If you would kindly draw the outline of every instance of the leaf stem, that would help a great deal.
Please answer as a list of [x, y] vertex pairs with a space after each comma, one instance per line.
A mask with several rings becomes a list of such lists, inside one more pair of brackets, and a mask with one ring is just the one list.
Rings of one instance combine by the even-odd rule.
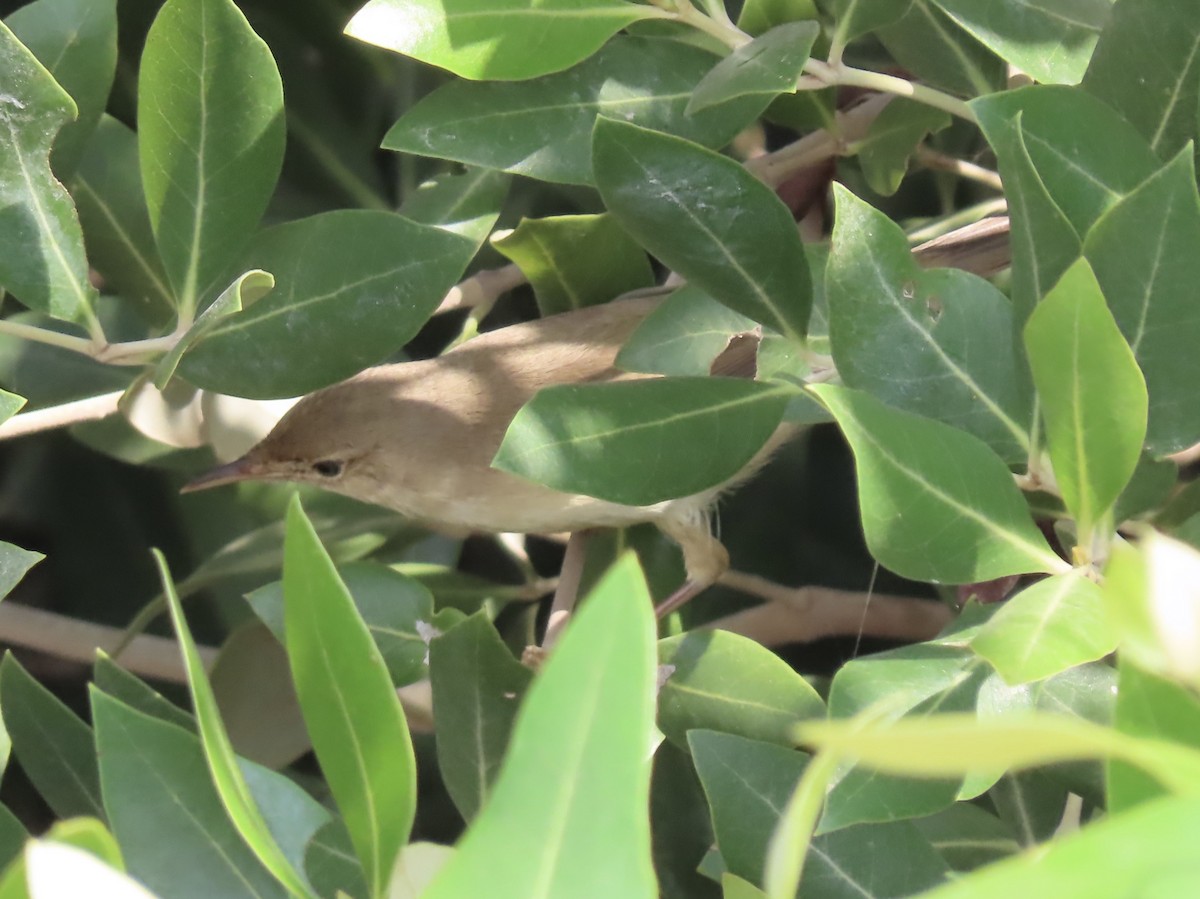
[[838, 62], [834, 64], [816, 59], [809, 59], [805, 66], [805, 72], [820, 82], [822, 86], [853, 86], [905, 97], [945, 111], [973, 123], [975, 118], [966, 102], [930, 87], [891, 75], [854, 68]]
[[92, 339], [75, 336], [48, 329], [6, 320], [0, 320], [0, 333], [56, 347], [85, 355], [91, 356], [101, 344]]
[[124, 392], [116, 391], [96, 396], [19, 414], [0, 425], [0, 441], [15, 438], [84, 422], [102, 419], [118, 412], [118, 401]]
[[939, 152], [925, 145], [918, 146], [916, 155], [917, 161], [928, 168], [948, 172], [963, 178], [973, 180], [999, 192], [1005, 189], [998, 173], [994, 171], [964, 160]]

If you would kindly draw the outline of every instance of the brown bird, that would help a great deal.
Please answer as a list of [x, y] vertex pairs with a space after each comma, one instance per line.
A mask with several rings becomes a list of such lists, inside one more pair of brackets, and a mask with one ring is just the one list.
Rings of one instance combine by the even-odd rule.
[[262, 441], [239, 459], [214, 469], [183, 487], [185, 492], [246, 480], [280, 480], [311, 484], [389, 508], [437, 530], [452, 533], [553, 533], [652, 522], [682, 547], [690, 595], [715, 582], [728, 566], [728, 554], [709, 529], [709, 511], [720, 493], [753, 474], [792, 430], [784, 427], [736, 477], [699, 494], [640, 507], [557, 491], [490, 466], [515, 413], [541, 388], [556, 384], [610, 381], [643, 377], [614, 368], [616, 353], [662, 298], [653, 297], [621, 300], [511, 326], [483, 334], [435, 359], [379, 366], [301, 399]]
[[[451, 533], [557, 533], [651, 522], [681, 547], [689, 582], [659, 607], [662, 614], [716, 581], [728, 568], [728, 553], [711, 532], [710, 511], [720, 494], [753, 475], [795, 429], [785, 424], [736, 476], [701, 493], [646, 506], [629, 506], [578, 494], [560, 492], [491, 467], [491, 463], [516, 412], [544, 386], [646, 377], [620, 371], [613, 366], [619, 349], [661, 300], [660, 296], [616, 301], [490, 331], [434, 359], [379, 366], [301, 399], [265, 438], [239, 459], [208, 472], [182, 488], [186, 492], [247, 480], [279, 480], [312, 484], [391, 509], [435, 529]], [[997, 243], [1007, 250], [1007, 219], [1002, 224], [976, 223], [957, 241], [953, 234], [918, 249], [917, 256], [967, 268], [994, 268]], [[734, 369], [746, 358], [744, 346], [730, 346]]]

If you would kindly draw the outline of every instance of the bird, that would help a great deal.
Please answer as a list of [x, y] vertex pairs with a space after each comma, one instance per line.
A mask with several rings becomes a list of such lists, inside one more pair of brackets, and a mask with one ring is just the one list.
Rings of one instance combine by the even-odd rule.
[[[721, 494], [751, 477], [795, 430], [784, 425], [735, 476], [700, 493], [639, 507], [556, 490], [491, 466], [513, 416], [542, 388], [556, 384], [604, 383], [652, 376], [619, 370], [614, 364], [619, 349], [662, 300], [660, 296], [621, 299], [488, 331], [435, 358], [381, 365], [304, 397], [288, 411], [266, 437], [239, 458], [203, 474], [181, 488], [188, 492], [244, 481], [285, 481], [313, 485], [393, 510], [422, 525], [447, 534], [504, 533], [548, 534], [651, 523], [681, 547], [687, 581], [670, 601], [672, 609], [719, 579], [729, 565], [728, 553], [713, 533], [710, 511]], [[727, 368], [740, 366], [747, 357], [743, 342], [735, 342]]]

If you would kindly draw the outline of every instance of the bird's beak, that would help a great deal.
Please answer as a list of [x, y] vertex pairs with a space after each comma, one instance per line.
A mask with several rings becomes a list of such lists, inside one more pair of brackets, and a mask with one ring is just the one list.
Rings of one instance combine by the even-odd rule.
[[187, 493], [261, 477], [261, 466], [244, 456], [229, 463], [217, 467], [194, 479], [186, 484], [180, 489], [180, 493]]

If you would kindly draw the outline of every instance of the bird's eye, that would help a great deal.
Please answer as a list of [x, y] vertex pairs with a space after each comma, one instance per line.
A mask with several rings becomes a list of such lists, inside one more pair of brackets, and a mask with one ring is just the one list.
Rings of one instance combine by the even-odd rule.
[[323, 477], [332, 478], [339, 476], [342, 472], [343, 468], [343, 462], [336, 460], [322, 460], [315, 462], [312, 466], [312, 470]]

